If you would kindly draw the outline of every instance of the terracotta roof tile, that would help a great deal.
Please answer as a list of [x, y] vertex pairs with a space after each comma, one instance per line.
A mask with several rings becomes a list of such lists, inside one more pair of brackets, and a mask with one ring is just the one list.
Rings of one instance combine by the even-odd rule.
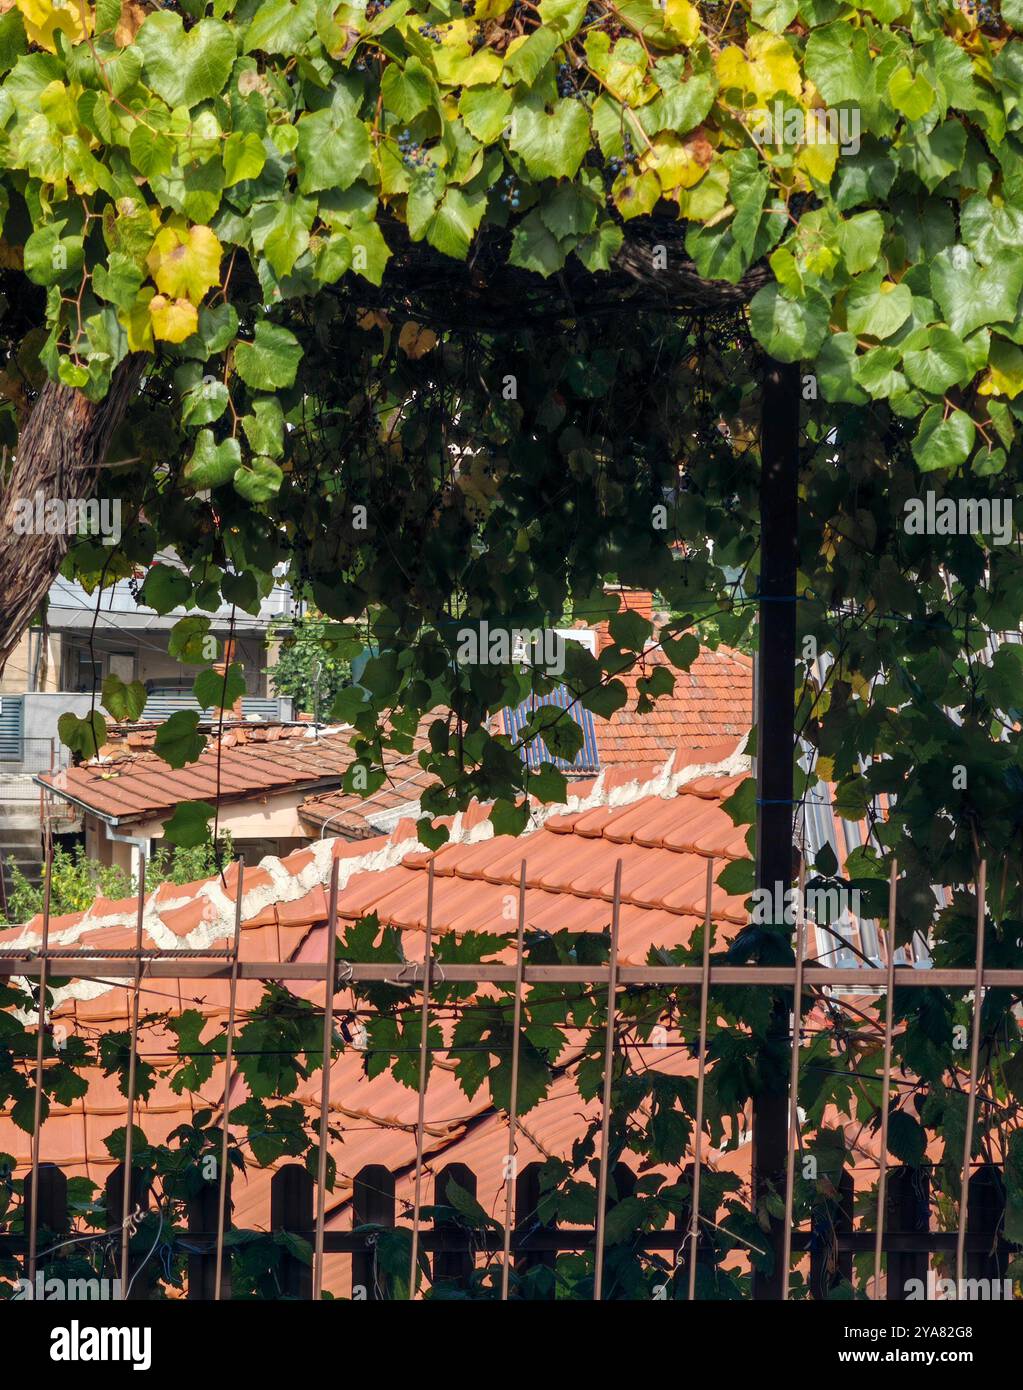
[[[676, 679], [672, 693], [658, 698], [653, 711], [642, 715], [635, 712], [639, 681], [645, 674], [641, 665], [621, 677], [629, 696], [629, 703], [614, 715], [607, 729], [615, 744], [601, 753], [602, 765], [611, 761], [635, 762], [662, 753], [681, 741], [693, 749], [705, 748], [729, 739], [736, 739], [748, 733], [752, 720], [752, 661], [745, 654], [725, 648], [703, 649], [688, 671], [677, 671], [656, 647], [645, 655], [646, 675], [651, 667], [666, 665]], [[600, 747], [602, 723], [598, 719], [598, 743]]]
[[[594, 715], [596, 744], [601, 768], [623, 765], [631, 769], [645, 763], [662, 762], [679, 744], [693, 750], [710, 748], [728, 741], [732, 743], [748, 734], [752, 723], [752, 660], [746, 654], [724, 647], [703, 649], [686, 672], [674, 668], [659, 647], [652, 646], [635, 666], [617, 677], [626, 689], [627, 703], [608, 720]], [[653, 709], [640, 715], [636, 708], [640, 693], [638, 683], [658, 667], [666, 667], [675, 678], [674, 691], [657, 698]]]
[[228, 802], [305, 785], [310, 787], [331, 779], [339, 782], [353, 757], [349, 730], [319, 732], [305, 725], [276, 728], [254, 726], [243, 731], [231, 728], [218, 739], [211, 739], [198, 760], [179, 770], [171, 769], [153, 750], [115, 755], [39, 777], [38, 781], [117, 824], [148, 819], [170, 811], [180, 802], [201, 799], [215, 801], [219, 787], [220, 800]]
[[437, 782], [436, 775], [423, 771], [418, 761], [418, 753], [429, 746], [426, 730], [439, 715], [436, 710], [424, 718], [414, 739], [412, 751], [406, 754], [385, 750], [383, 765], [387, 780], [373, 793], [365, 797], [340, 789], [306, 798], [299, 807], [300, 816], [314, 829], [356, 839], [371, 838], [389, 829], [395, 815], [418, 803], [426, 789]]
[[[564, 812], [538, 814], [522, 838], [488, 837], [484, 825], [471, 830], [466, 816], [457, 835], [478, 837], [446, 844], [435, 854], [435, 931], [514, 931], [503, 909], [524, 857], [527, 865], [526, 921], [530, 929], [600, 931], [608, 927], [615, 860], [624, 861], [620, 943], [623, 962], [643, 962], [653, 946], [672, 948], [687, 943], [703, 916], [707, 855], [722, 863], [745, 854], [744, 835], [719, 807], [737, 780], [733, 761], [717, 775], [684, 780], [705, 758], [679, 759], [676, 782], [669, 787], [661, 767], [659, 786], [672, 794], [652, 796], [633, 771], [613, 794], [599, 784], [573, 784], [572, 792], [593, 798], [622, 795], [623, 805], [570, 804]], [[412, 825], [402, 822], [390, 837], [360, 842], [324, 841], [244, 875], [242, 949], [244, 958], [322, 960], [325, 947], [326, 886], [334, 858], [341, 863], [340, 915], [347, 923], [375, 910], [383, 923], [400, 928], [407, 959], [422, 958], [429, 856], [419, 848]], [[376, 1161], [397, 1172], [402, 1193], [414, 1161], [417, 1093], [396, 1083], [387, 1072], [368, 1079], [362, 1053], [349, 1046], [332, 1066], [329, 1106], [346, 1139], [337, 1150], [339, 1183], [328, 1201], [328, 1226], [349, 1225], [352, 1178], [365, 1164]], [[480, 1174], [479, 1198], [489, 1210], [499, 1196], [507, 1123], [492, 1111], [485, 1089], [468, 1101], [448, 1066], [438, 1065], [431, 1072], [426, 1111], [427, 1174], [453, 1159], [467, 1162]], [[114, 1079], [95, 1074], [84, 1102], [54, 1107], [42, 1134], [43, 1158], [102, 1184], [113, 1165], [103, 1140], [124, 1122], [124, 1101]], [[222, 946], [230, 939], [238, 872], [233, 867], [224, 877], [185, 887], [161, 886], [146, 902], [147, 933]], [[524, 1158], [569, 1154], [589, 1112], [568, 1076], [559, 1078], [549, 1099], [521, 1117]], [[130, 1005], [130, 989], [77, 986], [62, 998], [57, 1010], [69, 1026], [125, 1028]], [[145, 1007], [199, 1008], [212, 1024], [227, 1012], [227, 980], [161, 980], [143, 983]], [[164, 1138], [204, 1100], [216, 1108], [224, 1086], [219, 1065], [199, 1097], [176, 1096], [162, 1080], [141, 1109], [140, 1124], [156, 1141]], [[131, 900], [60, 918], [60, 930], [75, 934], [80, 947], [122, 945], [131, 937], [135, 906]], [[253, 1168], [233, 1191], [236, 1224], [266, 1228], [269, 1217], [269, 1174]], [[711, 906], [720, 943], [744, 920], [741, 901], [714, 887]], [[0, 1147], [27, 1163], [30, 1137], [0, 1115]], [[692, 1069], [687, 1049], [670, 1047], [657, 1064], [663, 1070]], [[296, 1093], [316, 1122], [320, 1082], [318, 1073]], [[262, 994], [258, 981], [240, 981], [239, 1007], [250, 1008]], [[296, 980], [294, 993], [320, 1002], [323, 983]], [[37, 922], [0, 934], [0, 945], [39, 931]], [[330, 1260], [327, 1281], [347, 1279], [348, 1260]], [[585, 1040], [581, 1034], [558, 1064], [568, 1066]], [[724, 1161], [740, 1168], [746, 1162], [741, 1151]]]

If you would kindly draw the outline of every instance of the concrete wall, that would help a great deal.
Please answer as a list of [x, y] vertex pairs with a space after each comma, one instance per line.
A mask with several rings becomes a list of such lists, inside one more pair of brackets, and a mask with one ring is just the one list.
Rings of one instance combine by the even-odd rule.
[[[268, 854], [284, 855], [309, 843], [313, 837], [298, 815], [298, 807], [309, 791], [287, 791], [280, 795], [221, 806], [218, 830], [230, 832], [237, 850], [251, 864]], [[117, 865], [130, 872], [136, 872], [136, 854], [131, 845], [113, 839], [106, 823], [87, 813], [84, 818], [85, 847], [87, 855], [105, 865]], [[154, 852], [163, 838], [163, 823], [168, 814], [145, 822], [121, 827], [116, 833], [149, 843], [149, 850]]]
[[[91, 651], [87, 635], [81, 633], [63, 634], [62, 688], [73, 691], [89, 687], [89, 672], [93, 659], [100, 666], [100, 680], [111, 671], [111, 658], [121, 678], [162, 686], [189, 689], [195, 676], [204, 667], [181, 664], [167, 652], [168, 633], [156, 630], [139, 636], [129, 632], [117, 635], [106, 632], [97, 636]], [[248, 695], [262, 696], [268, 693], [267, 677], [262, 672], [269, 664], [267, 651], [259, 636], [246, 636], [236, 639], [236, 661], [242, 666]]]
[[8, 660], [0, 677], [0, 694], [19, 694], [32, 689], [56, 691], [60, 688], [61, 640], [59, 634], [49, 633], [44, 641], [41, 631], [24, 633]]
[[[49, 632], [44, 640], [41, 629], [24, 633], [0, 675], [0, 695], [35, 692], [88, 694], [91, 689], [90, 673], [93, 661], [100, 667], [100, 681], [113, 669], [126, 681], [137, 680], [161, 685], [189, 687], [201, 667], [181, 664], [167, 653], [168, 631], [137, 633], [98, 629], [91, 648], [87, 632]], [[261, 697], [273, 695], [266, 671], [276, 664], [281, 642], [275, 640], [267, 645], [260, 634], [247, 634], [236, 637], [236, 661], [242, 666], [248, 695]]]
[[56, 692], [32, 692], [24, 696], [23, 711], [24, 737], [57, 739], [57, 721], [64, 712], [72, 712], [82, 719], [89, 711], [93, 703], [89, 694], [60, 691]]
[[[61, 715], [70, 711], [82, 719], [90, 709], [89, 695], [38, 691], [19, 696], [22, 703], [22, 743], [20, 761], [4, 760], [2, 770], [5, 775], [34, 774], [50, 770], [52, 757], [54, 767], [68, 765], [69, 751], [60, 744], [56, 725]], [[2, 695], [5, 700], [11, 697]]]
[[[298, 815], [298, 807], [309, 794], [308, 790], [289, 790], [279, 794], [221, 805], [218, 821], [219, 830], [230, 832], [235, 839], [300, 839], [306, 843], [310, 838], [309, 831]], [[162, 839], [162, 823], [168, 814], [127, 828], [122, 826], [122, 831], [141, 838]]]

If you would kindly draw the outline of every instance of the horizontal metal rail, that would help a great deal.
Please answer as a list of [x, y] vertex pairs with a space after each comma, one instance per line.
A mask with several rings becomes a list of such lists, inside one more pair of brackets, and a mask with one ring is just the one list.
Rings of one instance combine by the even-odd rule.
[[[230, 978], [230, 952], [168, 951], [142, 952], [147, 978]], [[68, 967], [74, 978], [134, 978], [138, 957], [131, 950], [111, 953], [48, 950], [47, 962]], [[710, 985], [795, 986], [795, 967], [711, 964], [709, 974]], [[819, 967], [807, 962], [803, 975], [804, 986], [819, 985], [855, 987], [871, 992], [885, 988], [888, 976], [884, 968]], [[619, 985], [699, 985], [704, 975], [701, 966], [622, 966], [616, 971]], [[905, 967], [895, 970], [895, 988], [975, 988], [978, 978], [975, 969], [918, 969]], [[252, 980], [324, 980], [323, 962], [240, 961], [237, 977]], [[435, 985], [458, 982], [516, 983], [515, 964], [445, 964], [434, 960]], [[524, 982], [609, 985], [609, 968], [581, 965], [525, 965]], [[421, 971], [421, 963], [390, 964], [338, 963], [345, 983], [395, 983], [404, 986], [419, 982], [410, 972]], [[40, 975], [42, 966], [40, 952], [0, 948], [0, 977]], [[983, 987], [1023, 989], [1023, 969], [983, 969]]]
[[[419, 1247], [426, 1253], [466, 1252], [469, 1248], [489, 1255], [502, 1252], [505, 1240], [502, 1229], [431, 1230], [427, 1227], [419, 1231]], [[590, 1250], [596, 1243], [595, 1229], [558, 1228], [513, 1233], [510, 1244], [511, 1254]], [[900, 1233], [885, 1231], [885, 1253], [914, 1253], [955, 1252], [958, 1238], [956, 1232], [916, 1232]], [[323, 1235], [323, 1249], [325, 1254], [350, 1254], [370, 1251], [377, 1231], [326, 1230]], [[690, 1238], [688, 1229], [641, 1233], [626, 1243], [647, 1252], [684, 1252]], [[833, 1235], [834, 1248], [843, 1253], [873, 1253], [874, 1235], [873, 1231], [839, 1232]], [[182, 1248], [216, 1244], [217, 1232], [181, 1231]], [[990, 1233], [967, 1234], [966, 1249], [969, 1253], [989, 1254], [993, 1246]], [[806, 1253], [818, 1238], [811, 1230], [792, 1230], [792, 1250]], [[0, 1252], [21, 1253], [27, 1246], [26, 1237], [0, 1235]], [[288, 1231], [313, 1245], [316, 1237], [315, 1230], [297, 1231]], [[411, 1226], [386, 1227], [388, 1231], [407, 1231], [411, 1236]], [[59, 1259], [59, 1236], [51, 1253]], [[99, 1231], [95, 1238], [98, 1243], [107, 1237]], [[68, 1236], [69, 1245], [81, 1235]], [[270, 1236], [272, 1231], [255, 1231]]]

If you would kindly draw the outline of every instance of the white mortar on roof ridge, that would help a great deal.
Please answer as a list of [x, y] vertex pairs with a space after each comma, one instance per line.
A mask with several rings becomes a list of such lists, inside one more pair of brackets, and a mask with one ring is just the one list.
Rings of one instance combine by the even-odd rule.
[[[51, 931], [49, 941], [52, 946], [72, 945], [86, 932], [112, 927], [135, 926], [137, 918], [137, 909], [134, 905], [129, 911], [94, 917], [92, 907], [85, 909], [77, 923], [56, 932]], [[167, 939], [157, 944], [169, 946], [180, 944], [180, 939], [166, 928], [154, 907], [156, 891], [146, 899], [143, 915], [143, 927], [152, 934], [152, 927], [156, 926], [166, 934]], [[26, 925], [19, 936], [4, 949], [14, 950], [37, 949], [42, 945], [42, 931], [33, 931]], [[160, 902], [160, 911], [182, 908], [195, 900], [191, 897], [184, 896]]]
[[[134, 927], [137, 921], [137, 907], [127, 912], [94, 917], [89, 907], [75, 925], [50, 935], [50, 944], [56, 946], [71, 946], [87, 933], [109, 927]], [[189, 946], [188, 938], [180, 938], [165, 925], [155, 909], [158, 888], [146, 898], [143, 909], [143, 932], [161, 949]], [[66, 1000], [92, 1000], [116, 987], [113, 983], [100, 980], [75, 980], [68, 985], [52, 989], [52, 1011]], [[41, 947], [42, 933], [32, 933], [26, 928], [13, 945], [19, 949]], [[192, 902], [192, 898], [184, 896], [160, 902], [161, 911], [180, 908]], [[26, 1026], [34, 1025], [37, 1016], [34, 1011], [15, 1010], [15, 1015]], [[14, 977], [28, 988], [28, 977]], [[54, 964], [54, 970], [59, 973], [59, 964]]]
[[537, 806], [532, 812], [530, 830], [540, 828], [553, 816], [582, 813], [594, 809], [617, 809], [648, 797], [671, 799], [688, 783], [709, 776], [731, 777], [750, 771], [752, 761], [742, 751], [746, 741], [745, 736], [727, 758], [711, 763], [690, 764], [673, 773], [675, 754], [670, 755], [659, 772], [644, 782], [638, 779], [604, 790], [605, 772], [600, 773], [587, 797], [569, 796], [566, 804]]
[[[671, 798], [685, 785], [706, 776], [732, 777], [750, 770], [751, 760], [741, 752], [745, 737], [727, 758], [711, 763], [690, 764], [673, 773], [674, 753], [656, 775], [642, 782], [638, 779], [604, 790], [605, 774], [601, 773], [585, 798], [569, 794], [567, 802], [533, 807], [524, 835], [539, 829], [552, 817], [603, 808], [616, 809], [648, 797]], [[162, 901], [156, 906], [156, 892], [148, 898], [143, 922], [157, 944], [207, 950], [216, 940], [233, 933], [235, 903], [223, 890], [218, 876], [202, 883], [194, 895]], [[243, 893], [242, 920], [249, 920], [276, 903], [296, 901], [314, 888], [329, 885], [335, 838], [316, 840], [295, 855], [310, 854], [313, 860], [293, 874], [277, 856], [266, 856], [259, 864], [272, 881]], [[340, 861], [339, 886], [342, 890], [356, 874], [382, 872], [401, 863], [407, 854], [423, 852], [417, 839], [407, 836], [396, 842], [389, 836], [381, 847]], [[86, 931], [134, 925], [137, 909], [95, 918], [89, 908], [78, 923], [53, 936], [54, 944], [72, 943]], [[199, 898], [206, 898], [204, 921], [182, 938], [169, 930], [159, 914], [186, 906]], [[446, 844], [476, 844], [494, 836], [493, 822], [487, 817], [467, 829], [463, 812], [454, 816]], [[40, 936], [25, 929], [14, 945], [22, 949], [42, 941]]]
[[[672, 773], [675, 755], [671, 755], [657, 774], [643, 782], [638, 779], [604, 791], [605, 773], [600, 774], [587, 797], [569, 796], [566, 804], [536, 806], [522, 835], [542, 829], [550, 817], [604, 808], [617, 809], [647, 797], [672, 798], [684, 785], [706, 776], [732, 777], [750, 770], [751, 760], [741, 752], [746, 742], [745, 735], [728, 758], [711, 763], [692, 764]], [[270, 906], [298, 900], [314, 888], [329, 885], [335, 839], [321, 839], [294, 854], [313, 856], [296, 874], [288, 870], [280, 858], [267, 855], [258, 866], [268, 874], [272, 882], [242, 893], [242, 921], [250, 920]], [[163, 924], [155, 908], [156, 892], [150, 897], [144, 910], [144, 926], [159, 946], [211, 949], [216, 941], [233, 936], [235, 905], [215, 878], [202, 883], [194, 896], [159, 904], [162, 912], [205, 898], [202, 923], [181, 938]], [[339, 860], [339, 895], [358, 874], [383, 872], [400, 864], [408, 854], [424, 852], [416, 837], [405, 836], [397, 842], [390, 836], [379, 848]], [[467, 828], [461, 811], [453, 819], [446, 844], [475, 844], [494, 837], [493, 823], [488, 817]], [[58, 935], [73, 940], [85, 932], [106, 926], [126, 927], [135, 924], [135, 910], [88, 921], [89, 909], [79, 923]], [[95, 981], [77, 981], [55, 993], [55, 1004], [66, 998], [91, 999], [117, 986]], [[25, 932], [19, 941], [29, 945], [33, 935]]]

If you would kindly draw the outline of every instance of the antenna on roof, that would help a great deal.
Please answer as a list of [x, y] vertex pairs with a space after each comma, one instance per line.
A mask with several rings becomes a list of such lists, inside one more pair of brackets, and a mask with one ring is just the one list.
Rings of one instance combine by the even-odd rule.
[[311, 668], [313, 683], [313, 717], [314, 727], [318, 735], [320, 723], [319, 718], [320, 679], [322, 671], [322, 660], [317, 656], [313, 661]]

